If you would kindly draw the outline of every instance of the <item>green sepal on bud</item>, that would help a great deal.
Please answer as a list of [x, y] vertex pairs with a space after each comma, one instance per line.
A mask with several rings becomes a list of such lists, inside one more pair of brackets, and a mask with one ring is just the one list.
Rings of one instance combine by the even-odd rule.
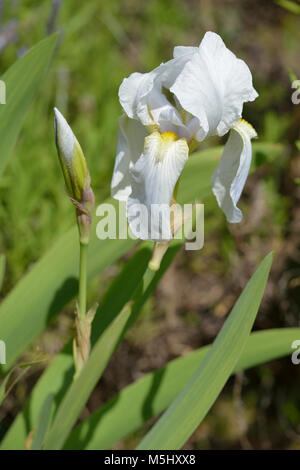
[[81, 243], [88, 244], [91, 221], [91, 217], [94, 206], [94, 195], [90, 183], [90, 177], [85, 158], [82, 149], [71, 128], [61, 113], [54, 107], [54, 120], [55, 140], [59, 158], [65, 181], [66, 189], [73, 204], [76, 208], [77, 218]]

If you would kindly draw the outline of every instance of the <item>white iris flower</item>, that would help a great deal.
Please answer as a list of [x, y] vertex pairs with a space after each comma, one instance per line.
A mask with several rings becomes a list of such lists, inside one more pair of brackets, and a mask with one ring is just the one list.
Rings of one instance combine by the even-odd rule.
[[[244, 101], [253, 101], [258, 95], [253, 87], [251, 73], [245, 62], [235, 56], [225, 45], [222, 39], [214, 32], [207, 32], [199, 47], [175, 47], [173, 59], [159, 66], [148, 74], [134, 73], [122, 81], [119, 91], [119, 99], [125, 113], [119, 120], [119, 133], [116, 159], [111, 187], [113, 197], [127, 202], [127, 216], [131, 229], [139, 238], [159, 241], [172, 239], [172, 227], [170, 213], [170, 207], [175, 186], [191, 151], [200, 142], [210, 135], [222, 136], [231, 131], [220, 161], [212, 177], [212, 189], [219, 205], [226, 215], [228, 222], [234, 223], [241, 222], [242, 214], [237, 204], [246, 181], [251, 161], [251, 138], [256, 137], [256, 133], [253, 127], [241, 118]], [[147, 209], [143, 217], [136, 209], [140, 204]], [[153, 208], [160, 210], [160, 217], [153, 217]]]

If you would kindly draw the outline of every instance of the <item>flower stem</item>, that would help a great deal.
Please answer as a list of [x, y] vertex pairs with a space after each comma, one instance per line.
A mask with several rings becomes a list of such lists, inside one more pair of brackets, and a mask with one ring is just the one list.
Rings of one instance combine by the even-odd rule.
[[79, 279], [79, 315], [82, 321], [84, 320], [86, 315], [86, 302], [87, 280], [87, 261], [88, 249], [88, 245], [80, 242], [80, 256]]

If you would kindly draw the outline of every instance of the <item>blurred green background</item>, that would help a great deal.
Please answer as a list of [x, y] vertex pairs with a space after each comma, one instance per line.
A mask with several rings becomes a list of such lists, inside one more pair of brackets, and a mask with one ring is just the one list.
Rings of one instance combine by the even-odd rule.
[[[181, 0], [132, 0], [46, 1], [0, 1], [0, 71], [4, 71], [19, 57], [42, 38], [55, 31], [61, 31], [58, 47], [44, 84], [27, 118], [9, 165], [0, 181], [0, 252], [6, 254], [7, 263], [3, 297], [41, 255], [74, 223], [73, 208], [64, 193], [64, 185], [56, 154], [53, 133], [53, 105], [57, 106], [67, 118], [80, 142], [88, 161], [97, 204], [108, 196], [117, 140], [117, 120], [122, 111], [117, 96], [119, 86], [124, 77], [135, 71], [146, 72], [170, 58], [174, 45], [198, 45], [207, 29], [220, 34], [229, 48], [249, 64], [259, 97], [255, 102], [245, 106], [244, 117], [255, 126], [260, 140], [282, 144], [281, 157], [271, 164], [266, 163], [249, 177], [240, 205], [244, 212], [243, 223], [229, 227], [213, 199], [205, 208], [205, 247], [199, 252], [181, 252], [145, 308], [142, 315], [114, 357], [82, 416], [86, 416], [97, 406], [144, 373], [161, 366], [172, 358], [212, 341], [219, 330], [227, 314], [261, 258], [273, 248], [277, 253], [255, 329], [299, 325], [300, 291], [300, 189], [296, 182], [299, 176], [300, 105], [291, 103], [291, 77], [300, 79], [300, 3], [292, 2], [299, 10], [292, 12], [270, 0], [217, 1]], [[186, 445], [187, 449], [300, 448], [299, 369], [287, 358], [238, 375], [231, 379], [208, 417]], [[72, 333], [72, 304], [27, 353], [30, 358], [39, 349], [51, 355], [56, 353]], [[11, 395], [0, 415], [11, 422], [42, 370], [31, 370]], [[90, 302], [99, 298], [122, 264], [122, 260], [110, 268], [89, 287]], [[119, 448], [133, 447], [140, 434], [121, 442]]]

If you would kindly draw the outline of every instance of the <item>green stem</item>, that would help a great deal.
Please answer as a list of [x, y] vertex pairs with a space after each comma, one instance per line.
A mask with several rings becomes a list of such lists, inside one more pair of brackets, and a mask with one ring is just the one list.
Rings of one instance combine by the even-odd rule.
[[79, 280], [79, 314], [81, 319], [83, 320], [85, 319], [86, 311], [86, 302], [87, 280], [87, 261], [88, 249], [88, 245], [80, 242], [80, 257]]

